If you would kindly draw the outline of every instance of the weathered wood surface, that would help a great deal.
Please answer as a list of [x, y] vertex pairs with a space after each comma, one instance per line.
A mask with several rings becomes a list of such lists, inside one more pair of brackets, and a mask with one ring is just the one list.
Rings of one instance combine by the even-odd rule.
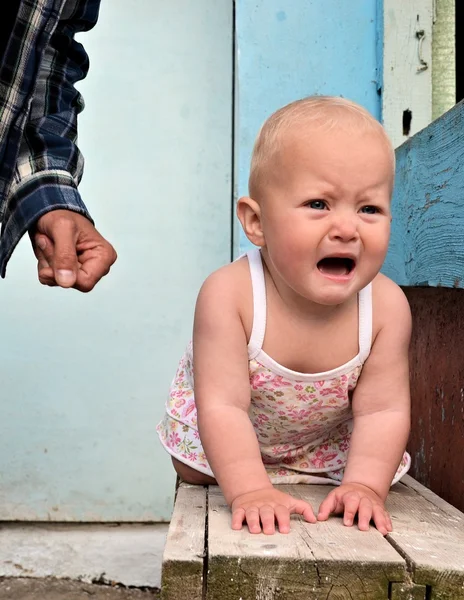
[[408, 448], [412, 457], [411, 475], [446, 500], [464, 512], [464, 455], [463, 449], [464, 434], [464, 290], [441, 288], [405, 288], [413, 316], [413, 331], [410, 352], [411, 391], [412, 401], [412, 427]]
[[464, 514], [450, 506], [431, 492], [416, 482], [411, 486], [409, 478], [393, 487], [388, 499], [388, 506], [392, 519], [394, 530], [387, 538], [405, 559], [410, 567], [412, 580], [417, 584], [426, 586], [432, 590], [431, 599], [452, 600], [464, 598]]
[[181, 483], [178, 489], [163, 557], [161, 600], [203, 600], [203, 574], [205, 550], [205, 540], [207, 505], [207, 488], [200, 486], [195, 486]]
[[[383, 8], [383, 26], [382, 111], [382, 120], [395, 148], [432, 122], [432, 48], [433, 0], [384, 0], [378, 6]], [[406, 110], [411, 111], [410, 129], [406, 134], [403, 130], [403, 115]], [[423, 31], [423, 37], [420, 43], [417, 33]], [[421, 46], [422, 63], [419, 57], [419, 42]]]
[[[167, 564], [163, 564], [163, 585], [168, 582], [170, 596], [163, 588], [163, 597], [178, 600], [372, 600], [464, 600], [464, 515], [408, 476], [394, 487], [387, 500], [395, 531], [384, 539], [372, 526], [368, 532], [361, 532], [355, 527], [344, 527], [340, 517], [332, 517], [328, 522], [311, 525], [298, 518], [292, 519], [292, 531], [286, 535], [278, 533], [272, 536], [251, 535], [245, 527], [237, 532], [230, 529], [230, 512], [219, 489], [213, 486], [208, 489], [207, 543], [203, 569], [195, 568], [196, 584], [187, 585], [185, 565], [192, 556], [192, 550], [181, 531], [169, 537], [167, 547], [180, 540], [178, 549], [166, 551], [165, 560], [169, 557], [169, 577], [165, 572]], [[192, 538], [200, 540], [204, 531], [201, 518], [192, 518], [192, 505], [199, 506], [190, 494], [205, 488], [183, 487], [185, 493], [176, 504], [174, 527], [176, 531], [186, 522]], [[288, 492], [307, 500], [317, 507], [329, 491], [329, 486], [280, 486]], [[196, 543], [196, 564], [201, 543]], [[201, 528], [197, 533], [192, 532], [193, 527]], [[207, 575], [203, 586], [202, 573]], [[178, 518], [184, 510], [184, 519]]]
[[[289, 534], [263, 535], [250, 535], [245, 527], [239, 532], [230, 530], [230, 513], [218, 488], [209, 488], [209, 515], [207, 600], [253, 599], [262, 600], [281, 599], [306, 600], [310, 598], [329, 599], [387, 599], [389, 581], [402, 581], [406, 576], [406, 563], [386, 540], [374, 529], [365, 534], [356, 528], [345, 528], [339, 519], [332, 519], [327, 522], [312, 526], [298, 518], [292, 520], [292, 529]], [[281, 488], [311, 502], [314, 506], [318, 506], [331, 488], [320, 486], [281, 486]]]
[[[407, 487], [415, 491], [432, 504], [441, 509], [444, 513], [457, 520], [463, 519], [464, 513], [449, 503], [409, 475], [405, 475], [401, 480], [403, 484], [407, 485]], [[463, 531], [464, 529], [464, 520], [463, 522]]]
[[458, 27], [456, 19], [456, 0], [434, 0], [435, 6], [432, 41], [432, 120], [436, 119], [456, 104], [456, 37], [455, 33]]
[[464, 103], [462, 102], [396, 149], [397, 169], [392, 207], [393, 215], [391, 243], [383, 271], [400, 285], [411, 286], [425, 286], [464, 287]]
[[389, 600], [422, 600], [427, 599], [427, 587], [422, 585], [418, 585], [410, 582], [393, 582], [390, 587], [390, 593], [388, 597]]

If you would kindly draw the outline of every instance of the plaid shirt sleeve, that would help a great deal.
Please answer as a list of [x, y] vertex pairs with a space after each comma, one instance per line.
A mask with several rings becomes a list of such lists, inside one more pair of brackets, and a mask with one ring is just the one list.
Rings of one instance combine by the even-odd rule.
[[89, 66], [88, 57], [82, 45], [74, 40], [75, 34], [92, 28], [97, 22], [100, 0], [66, 0], [57, 25], [43, 54], [27, 121], [24, 128], [13, 178], [6, 197], [6, 206], [3, 218], [0, 259], [0, 274], [4, 278], [7, 263], [21, 237], [43, 214], [55, 209], [68, 209], [90, 217], [77, 189], [83, 170], [83, 158], [76, 145], [77, 133], [77, 115], [83, 110], [83, 100], [73, 85], [86, 76]]

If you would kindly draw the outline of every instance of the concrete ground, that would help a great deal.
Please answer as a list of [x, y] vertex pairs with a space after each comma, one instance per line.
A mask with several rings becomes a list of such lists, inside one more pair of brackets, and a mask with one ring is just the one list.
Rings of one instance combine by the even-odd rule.
[[62, 580], [17, 578], [0, 579], [0, 600], [7, 600], [159, 600], [159, 591], [154, 589], [146, 591], [127, 588], [120, 588]]
[[0, 523], [0, 600], [109, 600], [150, 599], [157, 598], [161, 580], [162, 555], [168, 528], [168, 524], [121, 524], [96, 525], [45, 523]]

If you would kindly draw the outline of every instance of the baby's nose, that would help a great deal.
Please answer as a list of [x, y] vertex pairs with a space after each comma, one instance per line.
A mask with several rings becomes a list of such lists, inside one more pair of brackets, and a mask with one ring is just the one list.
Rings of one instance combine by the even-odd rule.
[[342, 216], [336, 217], [333, 220], [330, 232], [330, 236], [332, 239], [344, 241], [349, 241], [358, 237], [358, 232], [356, 220], [348, 216]]

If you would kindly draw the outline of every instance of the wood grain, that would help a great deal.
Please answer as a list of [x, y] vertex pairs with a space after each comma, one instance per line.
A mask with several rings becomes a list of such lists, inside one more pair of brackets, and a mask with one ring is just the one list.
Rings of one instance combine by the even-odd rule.
[[[368, 532], [361, 532], [355, 528], [345, 528], [340, 519], [334, 518], [325, 523], [311, 525], [298, 518], [292, 519], [292, 531], [285, 535], [277, 533], [273, 536], [251, 535], [245, 527], [239, 532], [230, 530], [230, 512], [218, 488], [209, 488], [209, 524], [207, 600], [233, 600], [244, 599], [271, 600], [309, 600], [313, 599], [362, 600], [387, 600], [390, 581], [402, 581], [406, 576], [406, 563], [385, 539], [373, 528]], [[307, 499], [317, 507], [330, 489], [322, 486], [280, 486], [285, 490]]]
[[[420, 494], [424, 498], [446, 514], [456, 519], [463, 519], [464, 515], [462, 512], [429, 489], [421, 484], [415, 479], [409, 475], [405, 475], [401, 480], [401, 483]], [[464, 519], [463, 521], [463, 529], [464, 527]]]
[[454, 287], [464, 288], [464, 132], [464, 105], [462, 102], [414, 136], [396, 150], [397, 170], [392, 208], [393, 216], [391, 242], [383, 272], [401, 285], [409, 286]]
[[196, 486], [180, 483], [178, 490], [163, 557], [162, 574], [162, 589], [161, 600], [203, 600], [203, 574], [207, 501], [207, 488], [202, 486]]
[[457, 26], [455, 0], [435, 0], [435, 16], [433, 26], [432, 49], [432, 120], [436, 119], [456, 104], [456, 46], [455, 33]]
[[464, 512], [464, 418], [464, 290], [440, 288], [405, 288], [413, 316], [413, 331], [410, 352], [410, 363], [412, 408], [411, 433], [408, 447], [412, 458], [411, 475], [434, 492]]
[[426, 600], [427, 596], [427, 587], [422, 585], [417, 585], [413, 583], [403, 583], [393, 582], [390, 587], [390, 591], [389, 600]]
[[[204, 488], [182, 484], [179, 489], [163, 562], [162, 595], [163, 600], [327, 600], [464, 600], [464, 514], [406, 475], [401, 482], [393, 487], [386, 502], [392, 518], [394, 531], [384, 539], [373, 526], [368, 532], [361, 532], [355, 527], [344, 527], [341, 518], [333, 516], [328, 521], [312, 525], [298, 517], [293, 519], [290, 534], [251, 535], [245, 526], [239, 531], [232, 531], [230, 511], [218, 487]], [[278, 488], [311, 503], [316, 510], [329, 491], [331, 486], [293, 485]], [[208, 581], [201, 581], [204, 573]], [[208, 537], [205, 546], [205, 529]]]
[[388, 539], [408, 563], [412, 579], [415, 584], [429, 586], [433, 592], [432, 598], [443, 600], [464, 600], [464, 514], [450, 507], [443, 511], [443, 504], [434, 500], [430, 494], [422, 495], [420, 487], [407, 486], [408, 478], [405, 484], [401, 482], [393, 487], [387, 500], [387, 507], [391, 514], [393, 525], [393, 532], [388, 535]]

